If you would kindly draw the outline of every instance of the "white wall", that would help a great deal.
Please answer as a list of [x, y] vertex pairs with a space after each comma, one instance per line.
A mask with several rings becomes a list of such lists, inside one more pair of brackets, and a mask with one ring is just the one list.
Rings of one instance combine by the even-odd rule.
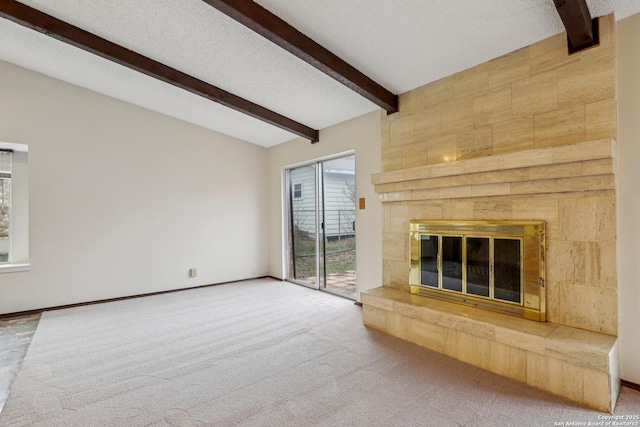
[[283, 213], [284, 170], [288, 167], [352, 150], [356, 156], [356, 186], [357, 198], [365, 197], [366, 209], [356, 211], [356, 222], [357, 226], [356, 237], [357, 288], [358, 292], [382, 285], [382, 210], [381, 203], [371, 184], [371, 175], [381, 171], [381, 145], [380, 112], [376, 111], [320, 131], [320, 141], [314, 145], [302, 139], [298, 139], [272, 147], [268, 151], [269, 162], [270, 246], [269, 274], [283, 280], [286, 270], [283, 256], [285, 248]]
[[[0, 314], [73, 303], [257, 277], [268, 273], [268, 219], [267, 150], [263, 148], [47, 77], [0, 61], [0, 141], [29, 144], [29, 223], [31, 272], [0, 273]], [[188, 278], [189, 267], [198, 267], [198, 278]]]
[[621, 379], [640, 384], [640, 309], [640, 193], [637, 188], [640, 181], [640, 108], [640, 14], [618, 22], [617, 34], [618, 120], [618, 192], [617, 196], [618, 216], [618, 237], [620, 304], [621, 321], [619, 334], [621, 345]]

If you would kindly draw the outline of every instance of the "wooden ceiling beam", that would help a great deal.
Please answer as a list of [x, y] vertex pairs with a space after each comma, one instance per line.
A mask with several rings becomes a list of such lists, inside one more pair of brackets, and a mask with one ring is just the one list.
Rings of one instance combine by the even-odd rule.
[[384, 109], [390, 114], [398, 111], [398, 97], [319, 44], [296, 29], [277, 16], [253, 1], [249, 0], [202, 0], [214, 8], [263, 36], [272, 42], [336, 80]]
[[585, 0], [554, 0], [555, 7], [565, 27], [569, 43], [569, 48], [570, 54], [598, 44], [598, 27], [597, 20], [592, 20], [588, 7]]
[[102, 38], [16, 1], [12, 0], [1, 0], [0, 5], [0, 16], [14, 22], [129, 68], [182, 89], [290, 132], [313, 142], [317, 142], [319, 135], [318, 131], [203, 81]]

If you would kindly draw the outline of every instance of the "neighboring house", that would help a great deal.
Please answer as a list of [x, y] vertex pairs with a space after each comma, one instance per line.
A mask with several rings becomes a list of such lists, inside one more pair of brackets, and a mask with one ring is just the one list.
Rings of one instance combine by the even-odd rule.
[[[349, 237], [355, 235], [355, 173], [353, 169], [333, 169], [325, 168], [323, 176], [324, 186], [324, 195], [320, 195], [320, 203], [324, 203], [324, 211], [326, 228], [325, 235], [328, 239], [334, 239], [340, 237]], [[293, 223], [295, 228], [303, 233], [302, 237], [314, 238], [315, 230], [315, 218], [314, 209], [316, 196], [314, 170], [310, 168], [300, 168], [291, 178], [291, 194], [293, 213]]]

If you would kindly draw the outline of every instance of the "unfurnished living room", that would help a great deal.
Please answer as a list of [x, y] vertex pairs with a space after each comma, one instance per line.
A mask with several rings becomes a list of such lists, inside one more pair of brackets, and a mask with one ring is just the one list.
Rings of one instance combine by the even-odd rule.
[[144, 0], [0, 0], [0, 426], [640, 426], [640, 221], [640, 10], [639, 0], [424, 1]]

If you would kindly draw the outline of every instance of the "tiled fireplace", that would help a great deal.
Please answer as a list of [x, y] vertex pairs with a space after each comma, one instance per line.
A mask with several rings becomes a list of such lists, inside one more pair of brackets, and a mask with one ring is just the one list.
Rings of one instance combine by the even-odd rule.
[[[604, 411], [612, 411], [619, 390], [617, 324], [615, 141], [616, 133], [615, 65], [615, 24], [612, 16], [600, 18], [600, 46], [572, 55], [567, 54], [566, 36], [562, 34], [401, 95], [399, 113], [382, 117], [383, 171], [371, 178], [383, 202], [383, 287], [363, 293], [364, 321], [367, 325], [475, 365]], [[544, 316], [537, 321], [429, 296], [429, 292], [415, 292], [415, 264], [412, 271], [412, 223], [454, 222], [536, 222], [544, 224], [543, 267], [540, 295]], [[495, 280], [486, 279], [486, 292], [472, 282], [472, 293], [495, 292]], [[502, 292], [499, 301], [513, 305], [518, 296]], [[443, 286], [441, 276], [430, 287]], [[442, 249], [442, 236], [434, 232]], [[473, 295], [473, 299], [483, 300], [484, 296]]]

